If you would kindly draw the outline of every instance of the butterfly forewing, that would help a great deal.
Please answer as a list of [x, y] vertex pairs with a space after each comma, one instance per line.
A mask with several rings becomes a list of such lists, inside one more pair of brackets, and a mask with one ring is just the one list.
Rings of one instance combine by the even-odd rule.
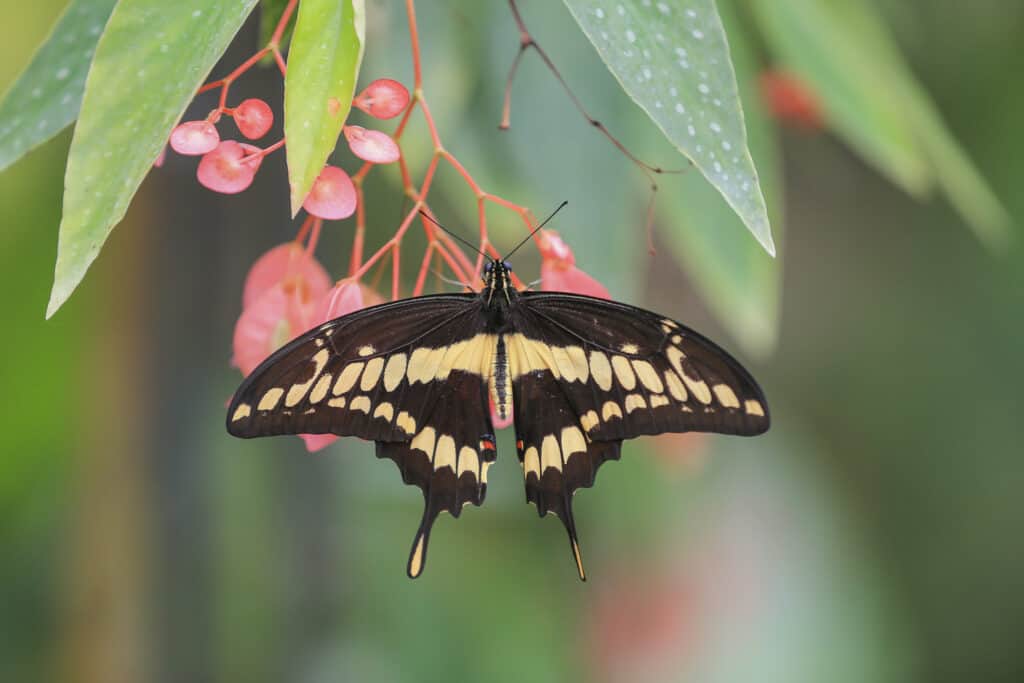
[[417, 484], [424, 492], [425, 512], [410, 555], [408, 571], [414, 577], [423, 569], [431, 524], [442, 510], [458, 516], [465, 503], [482, 504], [485, 492], [487, 467], [497, 456], [487, 400], [487, 383], [492, 367], [495, 336], [484, 333], [482, 310], [476, 295], [450, 295], [407, 300], [368, 309], [334, 320], [299, 337], [269, 358], [248, 377], [234, 397], [228, 413], [228, 431], [241, 438], [281, 434], [330, 433], [377, 441], [377, 455], [395, 461], [406, 484]]

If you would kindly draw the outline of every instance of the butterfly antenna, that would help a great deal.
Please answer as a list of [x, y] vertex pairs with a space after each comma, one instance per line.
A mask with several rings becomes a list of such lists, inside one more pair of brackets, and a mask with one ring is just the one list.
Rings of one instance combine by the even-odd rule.
[[527, 242], [553, 218], [560, 210], [568, 204], [567, 200], [561, 203], [551, 214], [514, 248], [506, 255], [502, 259], [503, 261], [509, 258], [520, 248]]
[[418, 213], [449, 235], [459, 241], [483, 256], [485, 259], [489, 259], [490, 257], [473, 244], [446, 228], [433, 218], [421, 209]]

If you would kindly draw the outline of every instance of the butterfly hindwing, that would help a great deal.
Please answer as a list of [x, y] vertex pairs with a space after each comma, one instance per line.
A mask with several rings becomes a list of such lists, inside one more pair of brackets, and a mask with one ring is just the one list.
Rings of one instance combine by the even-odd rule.
[[485, 334], [479, 301], [476, 296], [443, 295], [396, 302], [359, 311], [311, 330], [272, 355], [243, 382], [228, 410], [228, 431], [236, 436], [249, 437], [283, 434], [331, 433], [377, 441], [377, 456], [395, 461], [405, 482], [422, 488], [426, 509], [410, 554], [408, 570], [411, 577], [422, 572], [431, 525], [442, 510], [458, 516], [466, 503], [481, 504], [485, 495], [487, 466], [497, 457], [486, 395], [495, 337]]

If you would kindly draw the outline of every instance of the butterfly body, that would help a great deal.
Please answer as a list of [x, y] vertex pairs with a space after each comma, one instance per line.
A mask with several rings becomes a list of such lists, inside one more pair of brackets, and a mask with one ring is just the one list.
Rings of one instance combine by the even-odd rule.
[[482, 505], [486, 491], [487, 469], [497, 456], [490, 404], [501, 419], [514, 418], [517, 454], [523, 468], [527, 501], [535, 504], [539, 514], [556, 513], [567, 529], [580, 577], [584, 578], [571, 504], [576, 489], [592, 486], [600, 464], [620, 457], [621, 440], [647, 434], [693, 431], [754, 435], [768, 430], [768, 407], [754, 379], [727, 353], [697, 333], [658, 314], [616, 302], [565, 293], [518, 291], [512, 284], [508, 263], [497, 260], [485, 264], [484, 287], [479, 293], [428, 295], [367, 308], [316, 327], [273, 354], [242, 383], [228, 410], [228, 432], [244, 438], [279, 434], [328, 433], [377, 441], [377, 457], [393, 459], [406, 482], [424, 491], [425, 509], [407, 565], [408, 574], [415, 578], [423, 570], [431, 525], [442, 510], [458, 517], [465, 504]]

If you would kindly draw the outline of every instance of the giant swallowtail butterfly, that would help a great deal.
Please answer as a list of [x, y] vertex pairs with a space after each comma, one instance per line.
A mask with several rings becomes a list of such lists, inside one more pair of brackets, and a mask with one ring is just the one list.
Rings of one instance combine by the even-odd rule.
[[226, 427], [232, 435], [245, 438], [273, 435], [330, 433], [376, 441], [376, 456], [394, 460], [405, 482], [422, 488], [426, 506], [408, 559], [407, 574], [414, 579], [423, 571], [431, 526], [442, 510], [458, 517], [466, 504], [482, 505], [486, 491], [488, 467], [497, 457], [489, 401], [501, 418], [514, 417], [517, 454], [524, 472], [527, 501], [535, 504], [539, 514], [555, 513], [566, 527], [580, 578], [585, 580], [571, 504], [576, 489], [592, 486], [598, 469], [605, 461], [619, 459], [622, 440], [644, 435], [696, 431], [752, 436], [769, 428], [769, 411], [762, 392], [750, 374], [725, 351], [701, 335], [666, 317], [622, 303], [567, 293], [519, 291], [511, 283], [509, 263], [495, 259], [485, 265], [483, 290], [477, 293], [427, 295], [369, 307], [318, 326], [275, 352], [242, 382], [229, 407]]

